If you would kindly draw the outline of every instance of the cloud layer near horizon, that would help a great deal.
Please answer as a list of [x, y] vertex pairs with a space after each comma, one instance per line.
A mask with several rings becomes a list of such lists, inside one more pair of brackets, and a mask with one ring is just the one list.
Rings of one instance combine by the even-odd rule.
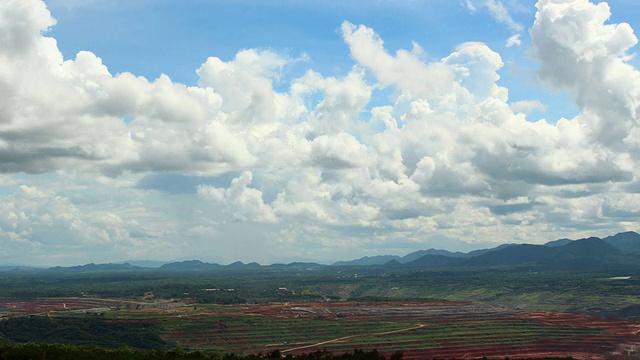
[[[280, 78], [291, 63], [301, 61], [266, 49], [242, 49], [231, 62], [210, 56], [196, 71], [199, 78], [197, 87], [176, 83], [164, 75], [153, 81], [130, 73], [111, 74], [98, 55], [84, 51], [66, 61], [46, 30], [56, 24], [45, 5], [39, 0], [9, 0], [0, 7], [0, 170], [4, 187], [10, 190], [0, 207], [0, 255], [18, 261], [51, 261], [51, 254], [70, 262], [101, 259], [96, 247], [111, 261], [128, 257], [174, 258], [201, 254], [201, 248], [229, 261], [241, 254], [263, 262], [290, 259], [336, 260], [342, 252], [365, 249], [398, 249], [415, 242], [416, 247], [431, 247], [429, 239], [450, 239], [470, 243], [509, 241], [539, 242], [566, 236], [636, 230], [640, 209], [640, 74], [628, 61], [637, 40], [629, 24], [607, 24], [611, 12], [606, 2], [595, 5], [585, 0], [538, 0], [536, 19], [530, 31], [533, 52], [540, 65], [538, 76], [549, 87], [572, 94], [581, 112], [576, 118], [529, 121], [526, 109], [545, 106], [535, 99], [511, 104], [507, 89], [497, 84], [502, 57], [483, 43], [464, 43], [439, 61], [424, 61], [419, 46], [390, 54], [374, 29], [344, 21], [340, 30], [355, 65], [344, 77], [327, 77], [313, 70], [284, 84]], [[373, 93], [384, 90], [392, 94], [385, 104], [373, 100]], [[184, 192], [170, 188], [188, 182]], [[186, 212], [171, 213], [172, 206]]]

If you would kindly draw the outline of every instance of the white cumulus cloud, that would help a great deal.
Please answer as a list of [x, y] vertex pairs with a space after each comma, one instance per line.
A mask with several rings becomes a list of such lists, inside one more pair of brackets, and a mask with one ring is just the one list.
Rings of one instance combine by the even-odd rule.
[[[572, 95], [581, 112], [575, 118], [528, 121], [526, 114], [545, 107], [539, 100], [509, 101], [509, 89], [499, 84], [504, 58], [482, 41], [462, 43], [440, 59], [426, 58], [430, 44], [417, 44], [391, 53], [375, 29], [345, 21], [339, 29], [354, 66], [343, 75], [326, 76], [311, 67], [290, 81], [282, 76], [289, 65], [300, 62], [271, 49], [243, 49], [227, 62], [211, 55], [197, 70], [198, 85], [184, 85], [164, 75], [151, 80], [126, 72], [113, 75], [97, 54], [85, 50], [66, 60], [46, 30], [56, 23], [42, 2], [35, 0], [8, 1], [0, 7], [0, 173], [0, 183], [9, 190], [0, 207], [0, 238], [2, 255], [58, 253], [74, 246], [83, 250], [73, 259], [80, 259], [93, 245], [113, 249], [109, 254], [145, 254], [144, 248], [161, 257], [161, 248], [184, 235], [185, 240], [171, 249], [183, 254], [187, 246], [219, 251], [232, 246], [228, 254], [241, 254], [240, 243], [264, 250], [260, 256], [335, 256], [337, 248], [348, 252], [398, 241], [417, 245], [431, 238], [478, 242], [546, 240], [600, 230], [610, 232], [629, 229], [640, 213], [636, 204], [640, 164], [640, 75], [629, 59], [637, 40], [629, 24], [609, 24], [610, 10], [606, 3], [594, 4], [586, 0], [540, 0], [530, 33], [541, 82]], [[508, 42], [518, 46], [523, 29], [500, 0], [468, 1], [469, 9], [484, 8], [516, 34]], [[130, 196], [140, 203], [125, 210], [114, 205]], [[247, 242], [222, 243], [233, 234]], [[151, 178], [166, 181], [152, 186], [142, 180]], [[98, 189], [95, 199], [87, 194], [90, 187]], [[58, 180], [47, 188], [43, 178]], [[26, 183], [19, 181], [24, 174], [31, 176]]]

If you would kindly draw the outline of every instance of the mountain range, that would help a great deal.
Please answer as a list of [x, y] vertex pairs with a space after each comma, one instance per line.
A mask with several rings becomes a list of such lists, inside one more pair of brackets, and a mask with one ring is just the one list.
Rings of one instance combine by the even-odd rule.
[[[460, 268], [499, 267], [559, 270], [592, 270], [636, 267], [640, 267], [640, 234], [630, 231], [603, 238], [593, 237], [575, 240], [561, 239], [548, 242], [542, 245], [522, 244], [503, 244], [493, 248], [476, 250], [466, 253], [435, 249], [422, 250], [410, 253], [404, 256], [384, 255], [365, 257], [349, 261], [340, 261], [330, 265], [322, 265], [314, 263], [271, 264], [269, 268], [290, 268], [370, 266], [404, 267], [411, 268], [442, 268], [453, 267]], [[194, 260], [188, 260], [179, 262], [135, 261], [113, 264], [88, 264], [79, 266], [42, 268], [19, 266], [0, 266], [0, 271], [29, 271], [78, 272], [130, 271], [137, 270], [182, 271], [259, 269], [264, 266], [254, 262], [246, 264], [238, 261], [228, 265], [222, 265]]]
[[543, 245], [519, 244], [503, 244], [493, 248], [472, 251], [468, 253], [452, 252], [438, 249], [420, 250], [401, 257], [388, 255], [382, 256], [364, 257], [356, 260], [336, 262], [333, 266], [373, 266], [377, 265], [400, 266], [435, 267], [461, 266], [466, 267], [506, 266], [510, 267], [517, 266], [576, 269], [589, 268], [603, 268], [619, 266], [640, 266], [638, 259], [640, 252], [640, 234], [630, 231], [603, 238], [592, 237], [578, 240], [562, 239], [548, 242]]

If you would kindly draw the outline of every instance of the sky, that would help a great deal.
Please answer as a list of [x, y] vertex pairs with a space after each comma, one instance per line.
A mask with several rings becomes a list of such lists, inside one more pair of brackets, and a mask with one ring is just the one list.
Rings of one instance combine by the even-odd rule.
[[462, 252], [507, 243], [541, 243], [561, 238], [580, 238], [640, 230], [640, 77], [636, 29], [640, 28], [640, 4], [635, 0], [592, 2], [585, 0], [374, 0], [370, 1], [142, 0], [0, 0], [0, 264], [63, 266], [131, 260], [200, 260], [225, 264], [239, 260], [264, 264], [309, 261], [325, 263], [383, 254], [401, 255], [430, 247]]

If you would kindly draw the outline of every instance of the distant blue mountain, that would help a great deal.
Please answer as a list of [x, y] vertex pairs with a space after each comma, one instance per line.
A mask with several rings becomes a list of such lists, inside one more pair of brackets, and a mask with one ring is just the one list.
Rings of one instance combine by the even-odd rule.
[[524, 244], [516, 245], [468, 259], [464, 266], [504, 266], [515, 267], [520, 266], [533, 267], [541, 269], [557, 269], [580, 270], [611, 268], [617, 268], [629, 266], [638, 267], [637, 258], [628, 254], [599, 238], [593, 237], [569, 242], [564, 245], [556, 246], [534, 245]]
[[245, 264], [241, 261], [237, 261], [228, 265], [227, 266], [227, 267], [232, 268], [254, 268], [262, 266], [256, 262], [252, 262], [247, 264]]
[[[400, 267], [404, 266], [419, 267], [484, 267], [488, 266], [529, 267], [553, 269], [571, 269], [582, 270], [606, 268], [617, 269], [628, 267], [640, 268], [638, 257], [640, 253], [640, 234], [630, 231], [603, 238], [593, 237], [579, 240], [561, 239], [548, 242], [543, 245], [519, 244], [503, 244], [493, 248], [476, 250], [466, 253], [434, 249], [416, 251], [402, 257], [394, 255], [366, 256], [356, 260], [335, 262], [332, 266], [377, 266]], [[41, 268], [25, 266], [0, 265], [0, 271], [34, 271], [79, 272], [140, 271], [148, 271], [154, 266], [163, 271], [189, 271], [235, 269], [259, 269], [264, 266], [254, 262], [246, 264], [238, 261], [226, 266], [197, 260], [187, 260], [178, 262], [166, 263], [151, 261], [137, 261], [115, 264], [96, 264], [92, 263], [80, 266]], [[288, 264], [273, 264], [268, 267], [280, 268], [321, 267], [327, 266], [314, 263], [294, 263]]]
[[450, 257], [455, 258], [462, 258], [467, 256], [467, 254], [460, 252], [451, 252], [446, 250], [436, 249], [431, 248], [427, 250], [421, 250], [413, 252], [402, 257], [399, 261], [402, 263], [409, 263], [414, 261], [426, 255], [434, 255]]
[[[437, 256], [449, 258], [468, 258], [480, 255], [489, 252], [495, 251], [515, 244], [503, 244], [494, 248], [477, 250], [468, 253], [458, 252], [451, 252], [446, 250], [438, 249], [419, 250], [408, 254], [402, 257], [393, 255], [366, 256], [358, 259], [347, 261], [339, 261], [333, 264], [333, 266], [366, 266], [385, 265], [393, 260], [397, 261], [401, 264], [410, 264], [425, 256]], [[438, 262], [433, 257], [432, 261]]]
[[29, 271], [42, 270], [43, 268], [29, 266], [9, 265], [0, 265], [0, 272], [5, 271]]
[[616, 234], [616, 235], [603, 238], [604, 241], [614, 246], [624, 252], [638, 254], [640, 254], [640, 234], [631, 231], [625, 232]]
[[460, 257], [453, 257], [441, 255], [425, 255], [421, 257], [405, 264], [409, 266], [430, 267], [440, 267], [457, 266], [463, 264], [467, 259]]
[[333, 266], [366, 266], [383, 265], [387, 263], [392, 260], [400, 260], [401, 258], [395, 255], [381, 255], [377, 256], [370, 256], [372, 257], [366, 256], [358, 259], [347, 261], [339, 261], [333, 264]]
[[568, 244], [574, 241], [575, 240], [565, 239], [560, 239], [558, 240], [550, 241], [544, 244], [545, 246], [550, 247], [554, 247], [563, 246]]
[[135, 266], [147, 268], [158, 268], [165, 264], [169, 263], [169, 261], [165, 261], [145, 260], [128, 260], [121, 263], [127, 263]]
[[510, 244], [502, 244], [496, 247], [487, 249], [481, 249], [472, 251], [466, 254], [465, 257], [468, 258], [476, 257], [482, 255], [486, 253], [494, 252], [500, 250], [513, 246], [518, 245], [516, 244], [508, 243]]
[[199, 260], [188, 260], [184, 261], [169, 263], [160, 266], [159, 270], [182, 271], [188, 271], [207, 270], [222, 267], [221, 265], [215, 264], [206, 263]]
[[[640, 235], [634, 232], [625, 232], [601, 239], [596, 237], [576, 240], [562, 239], [548, 242], [543, 245], [519, 244], [505, 244], [489, 249], [483, 249], [472, 251], [468, 253], [453, 253], [442, 250], [436, 250], [432, 249], [411, 253], [396, 262], [388, 263], [389, 266], [446, 267], [450, 266], [463, 267], [476, 267], [497, 266], [516, 267], [523, 266], [539, 268], [583, 270], [609, 268], [640, 267], [640, 263], [636, 255], [640, 254]], [[413, 259], [405, 263], [406, 258]]]
[[143, 268], [126, 263], [124, 264], [116, 264], [112, 263], [104, 264], [98, 264], [90, 263], [83, 265], [66, 267], [62, 267], [58, 266], [49, 268], [48, 271], [63, 272], [100, 272], [123, 271], [139, 270]]

